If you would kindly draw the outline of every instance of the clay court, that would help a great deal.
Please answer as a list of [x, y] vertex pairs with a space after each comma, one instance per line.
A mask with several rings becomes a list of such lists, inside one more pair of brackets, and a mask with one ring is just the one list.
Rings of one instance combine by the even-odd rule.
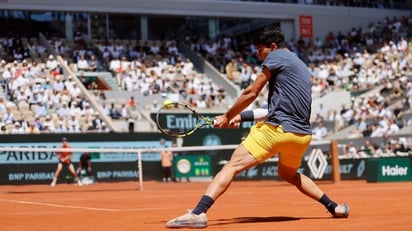
[[[138, 188], [138, 182], [124, 182], [122, 183], [97, 183], [93, 185], [79, 187], [72, 184], [59, 184], [53, 188], [48, 185], [0, 186], [0, 230], [26, 231], [67, 230], [83, 230], [150, 231], [165, 230], [165, 222], [170, 219], [183, 213], [196, 204], [207, 184], [203, 182], [191, 183], [176, 183], [145, 182], [142, 192]], [[326, 182], [317, 182], [334, 199], [347, 202], [352, 207], [349, 219], [332, 219], [321, 205], [304, 196], [294, 188], [283, 182], [271, 181], [235, 181], [226, 193], [219, 199], [208, 213], [209, 222], [207, 230], [227, 230], [246, 231], [257, 230], [261, 231], [274, 230], [412, 230], [412, 184], [407, 182], [391, 183], [368, 183], [364, 181], [343, 181], [337, 184]]]

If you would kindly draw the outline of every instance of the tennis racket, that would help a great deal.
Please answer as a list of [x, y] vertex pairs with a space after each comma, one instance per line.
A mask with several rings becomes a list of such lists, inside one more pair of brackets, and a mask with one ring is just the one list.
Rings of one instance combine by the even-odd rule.
[[166, 103], [157, 111], [156, 118], [156, 123], [159, 130], [164, 134], [171, 137], [175, 137], [180, 138], [185, 137], [192, 134], [197, 130], [204, 127], [209, 126], [213, 126], [214, 120], [206, 116], [202, 115], [198, 113], [192, 108], [185, 104], [173, 102], [174, 103]]

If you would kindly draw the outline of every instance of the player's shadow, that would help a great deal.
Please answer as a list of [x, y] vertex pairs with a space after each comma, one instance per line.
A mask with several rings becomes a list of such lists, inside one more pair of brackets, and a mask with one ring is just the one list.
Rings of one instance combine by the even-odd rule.
[[278, 216], [273, 216], [269, 217], [237, 217], [229, 219], [225, 219], [213, 220], [216, 222], [210, 222], [209, 226], [219, 225], [223, 225], [239, 223], [261, 223], [278, 222], [282, 222], [295, 221], [303, 219], [323, 219], [326, 217], [298, 217]]
[[[238, 217], [227, 219], [221, 219], [209, 220], [208, 225], [209, 226], [218, 226], [234, 224], [245, 223], [262, 223], [279, 222], [283, 222], [294, 221], [310, 219], [331, 219], [327, 217], [299, 217], [277, 216], [273, 216], [271, 217]], [[145, 224], [162, 224], [168, 221], [164, 220], [163, 221], [155, 222], [149, 222]]]

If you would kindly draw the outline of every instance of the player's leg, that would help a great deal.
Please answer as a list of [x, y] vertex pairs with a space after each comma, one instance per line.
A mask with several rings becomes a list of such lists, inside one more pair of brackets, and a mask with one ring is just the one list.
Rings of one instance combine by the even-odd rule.
[[82, 162], [80, 162], [78, 167], [76, 171], [76, 172], [78, 175], [79, 176], [83, 174], [82, 171], [84, 171], [84, 170]]
[[249, 152], [241, 143], [233, 153], [231, 158], [228, 163], [226, 163], [219, 173], [215, 176], [213, 180], [209, 185], [204, 195], [206, 195], [215, 200], [225, 192], [231, 183], [233, 179], [236, 175], [244, 170], [248, 169], [260, 163], [249, 153]]
[[349, 213], [349, 207], [345, 204], [341, 204], [339, 205], [328, 197], [314, 182], [313, 180], [306, 176], [302, 174], [297, 172], [298, 168], [293, 168], [286, 166], [280, 162], [278, 164], [278, 170], [279, 176], [288, 182], [296, 186], [301, 192], [324, 205], [325, 207], [333, 216], [338, 218], [343, 217], [348, 217]]
[[167, 172], [166, 167], [162, 166], [161, 171], [162, 169], [162, 181], [165, 182], [167, 181], [167, 175], [166, 170]]
[[292, 133], [284, 133], [282, 130], [277, 137], [277, 143], [276, 151], [280, 153], [279, 157], [278, 168], [278, 173], [280, 177], [289, 183], [296, 186], [301, 192], [310, 197], [316, 200], [319, 200], [323, 194], [323, 193], [311, 179], [303, 175], [298, 173], [299, 168], [304, 154], [308, 146], [310, 145], [311, 137], [310, 135], [301, 135], [299, 136]]
[[271, 132], [271, 128], [263, 123], [259, 123], [252, 127], [250, 132], [246, 139], [237, 147], [233, 153], [231, 158], [214, 178], [208, 187], [205, 193], [201, 198], [196, 207], [191, 211], [184, 215], [171, 220], [166, 225], [167, 227], [172, 228], [190, 227], [191, 228], [199, 228], [207, 226], [207, 221], [206, 212], [212, 205], [227, 189], [236, 175], [242, 171], [257, 165], [271, 156], [271, 151], [273, 144], [271, 139], [266, 139], [268, 136], [267, 132]]
[[316, 200], [319, 200], [322, 196], [324, 194], [320, 189], [311, 179], [304, 175], [297, 172], [298, 168], [289, 167], [284, 165], [281, 161], [279, 161], [278, 166], [278, 173], [280, 177], [289, 183], [297, 187], [301, 192], [310, 197]]
[[207, 210], [211, 207], [215, 200], [219, 198], [227, 189], [230, 185], [233, 179], [236, 175], [242, 171], [258, 164], [258, 162], [249, 152], [242, 144], [237, 147], [233, 153], [231, 158], [214, 178], [203, 195], [195, 208], [187, 213], [181, 216], [171, 220], [166, 224], [166, 227], [171, 228], [180, 228], [184, 227], [195, 228], [201, 228], [207, 226], [207, 219], [206, 214]]
[[302, 158], [310, 142], [310, 136], [295, 135], [292, 133], [285, 133], [278, 146], [278, 151], [281, 153], [279, 158], [278, 169], [279, 176], [291, 184], [296, 186], [302, 193], [323, 204], [332, 215], [336, 217], [347, 217], [349, 213], [349, 209], [347, 205], [344, 204], [340, 205], [330, 199], [315, 183], [312, 179], [298, 172], [299, 166], [300, 168]]
[[51, 185], [53, 188], [56, 185], [58, 177], [62, 169], [63, 165], [61, 162], [59, 162], [56, 169]]
[[172, 167], [167, 167], [167, 182], [172, 182]]
[[78, 176], [72, 163], [71, 162], [68, 166], [69, 171], [73, 176], [79, 186], [83, 185], [82, 184], [80, 178]]
[[60, 161], [57, 166], [57, 168], [54, 175], [56, 177], [58, 177], [63, 167], [63, 165]]

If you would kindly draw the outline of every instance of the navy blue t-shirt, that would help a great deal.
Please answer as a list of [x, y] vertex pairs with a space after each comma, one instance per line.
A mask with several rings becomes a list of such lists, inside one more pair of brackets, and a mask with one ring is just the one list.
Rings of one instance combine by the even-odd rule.
[[284, 131], [305, 134], [312, 134], [310, 125], [311, 105], [311, 75], [305, 63], [304, 63], [293, 53], [285, 49], [279, 49], [269, 53], [262, 65], [269, 69], [272, 73], [272, 77], [269, 81], [269, 91], [268, 100], [269, 110], [267, 118], [267, 122], [276, 126], [278, 125], [282, 125]]

